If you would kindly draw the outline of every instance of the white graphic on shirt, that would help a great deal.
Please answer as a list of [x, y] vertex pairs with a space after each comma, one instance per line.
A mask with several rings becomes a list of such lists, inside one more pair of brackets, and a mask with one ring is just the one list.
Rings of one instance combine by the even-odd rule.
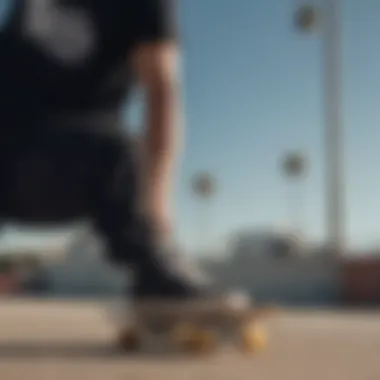
[[14, 1], [12, 0], [0, 0], [0, 32], [4, 30], [7, 26], [11, 16], [14, 9]]
[[26, 0], [26, 6], [24, 18], [24, 30], [26, 38], [32, 40], [35, 44], [62, 64], [69, 65], [75, 65], [83, 63], [94, 51], [96, 43], [96, 33], [93, 21], [89, 13], [84, 9], [66, 6], [59, 4], [59, 0]]

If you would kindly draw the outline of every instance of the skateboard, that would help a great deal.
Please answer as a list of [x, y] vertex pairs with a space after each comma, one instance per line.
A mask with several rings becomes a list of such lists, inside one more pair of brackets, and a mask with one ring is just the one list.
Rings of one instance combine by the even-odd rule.
[[224, 344], [231, 344], [244, 353], [255, 353], [261, 351], [266, 347], [268, 339], [264, 321], [269, 314], [269, 309], [260, 307], [253, 307], [246, 310], [221, 310], [217, 308], [210, 310], [199, 308], [182, 308], [174, 305], [158, 308], [154, 304], [139, 310], [133, 318], [129, 317], [126, 325], [118, 329], [117, 342], [118, 348], [125, 352], [137, 352], [142, 350], [154, 340], [158, 345], [181, 352], [196, 354], [205, 354], [214, 352]]

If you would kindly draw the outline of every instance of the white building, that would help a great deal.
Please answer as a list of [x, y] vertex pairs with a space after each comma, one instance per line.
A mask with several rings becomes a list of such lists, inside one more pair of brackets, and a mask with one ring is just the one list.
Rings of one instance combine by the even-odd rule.
[[122, 291], [125, 280], [125, 272], [114, 267], [106, 260], [103, 247], [97, 240], [82, 237], [65, 249], [66, 253], [53, 262], [51, 260], [46, 266], [46, 270], [52, 286], [52, 291], [57, 295], [89, 295], [114, 294]]
[[234, 260], [244, 260], [246, 256], [250, 257], [276, 257], [291, 256], [299, 253], [302, 247], [300, 238], [287, 232], [273, 229], [269, 229], [265, 230], [247, 230], [236, 233], [231, 240], [230, 251]]
[[231, 240], [230, 256], [225, 261], [205, 266], [207, 270], [223, 284], [228, 287], [244, 289], [259, 301], [278, 303], [319, 304], [330, 304], [336, 302], [339, 296], [340, 263], [332, 257], [325, 255], [302, 254], [309, 251], [309, 248], [291, 235], [281, 231], [266, 230], [256, 231], [252, 230], [237, 233]]

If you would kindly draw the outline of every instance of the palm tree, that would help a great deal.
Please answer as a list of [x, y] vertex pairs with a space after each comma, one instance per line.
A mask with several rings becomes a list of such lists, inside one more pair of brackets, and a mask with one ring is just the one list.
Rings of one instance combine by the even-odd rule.
[[302, 233], [302, 227], [303, 222], [302, 217], [302, 195], [300, 191], [301, 182], [306, 173], [306, 158], [301, 152], [293, 151], [286, 153], [282, 161], [282, 171], [289, 184], [288, 206], [289, 208], [289, 220], [293, 232], [298, 235]]
[[209, 238], [210, 234], [210, 213], [209, 206], [210, 206], [212, 197], [215, 195], [216, 189], [216, 181], [212, 174], [208, 172], [204, 171], [194, 174], [192, 181], [192, 190], [195, 195], [200, 201], [199, 216], [199, 220], [197, 223], [197, 228], [199, 232], [199, 236], [198, 239], [202, 246], [202, 249], [206, 248], [203, 246]]
[[296, 10], [294, 17], [294, 25], [297, 31], [304, 33], [308, 33], [314, 31], [319, 25], [321, 19], [320, 14], [319, 7], [315, 6], [315, 1], [309, 0], [298, 0], [299, 4]]

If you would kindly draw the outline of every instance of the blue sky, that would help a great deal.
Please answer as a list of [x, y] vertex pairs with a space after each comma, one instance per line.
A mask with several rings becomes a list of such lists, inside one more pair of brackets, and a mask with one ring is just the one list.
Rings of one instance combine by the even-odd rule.
[[[287, 186], [279, 172], [279, 159], [288, 149], [300, 149], [307, 152], [311, 172], [302, 187], [304, 228], [305, 235], [313, 239], [324, 238], [324, 226], [322, 118], [321, 39], [316, 35], [307, 36], [296, 33], [292, 27], [292, 18], [297, 0], [240, 0], [233, 2], [229, 0], [208, 0], [200, 2], [183, 0], [181, 11], [185, 49], [184, 61], [187, 126], [187, 146], [178, 194], [178, 219], [182, 235], [188, 240], [196, 239], [196, 204], [188, 190], [189, 178], [196, 170], [205, 169], [214, 172], [220, 183], [219, 192], [212, 207], [211, 240], [241, 226], [287, 225]], [[374, 169], [380, 158], [379, 144], [380, 52], [378, 48], [380, 2], [373, 0], [344, 0], [342, 12], [343, 90], [343, 108], [346, 137], [347, 205], [347, 233], [350, 244], [361, 245], [376, 242], [379, 231], [380, 202], [377, 197], [380, 189], [380, 182]]]
[[[292, 16], [298, 0], [207, 0], [201, 1], [181, 0], [180, 17], [184, 48], [184, 98], [186, 118], [186, 146], [177, 183], [175, 220], [180, 240], [191, 248], [200, 244], [200, 206], [190, 191], [190, 177], [199, 170], [210, 170], [218, 180], [218, 193], [206, 211], [208, 227], [203, 231], [204, 244], [215, 244], [232, 230], [244, 227], [286, 226], [288, 216], [287, 185], [280, 173], [279, 160], [286, 151], [296, 149], [306, 152], [309, 163], [309, 173], [300, 190], [303, 202], [303, 228], [307, 237], [318, 240], [324, 238], [324, 220], [322, 140], [323, 135], [321, 71], [321, 38], [317, 35], [299, 35], [292, 27]], [[347, 223], [347, 234], [351, 245], [371, 244], [380, 241], [377, 237], [380, 231], [380, 182], [376, 170], [380, 157], [380, 51], [378, 39], [380, 35], [380, 2], [376, 0], [344, 0], [342, 16], [343, 49], [343, 108], [346, 137]], [[134, 123], [139, 122], [139, 107], [135, 103], [129, 113]], [[41, 239], [40, 235], [34, 235], [34, 239]]]
[[[324, 238], [324, 220], [322, 138], [321, 38], [317, 36], [298, 35], [292, 28], [292, 17], [297, 0], [269, 0], [265, 1], [243, 0], [208, 0], [201, 2], [183, 0], [181, 9], [185, 47], [185, 69], [186, 109], [188, 130], [187, 147], [178, 194], [178, 219], [184, 235], [190, 241], [190, 231], [194, 231], [194, 212], [196, 206], [187, 189], [191, 173], [204, 168], [215, 173], [220, 183], [220, 189], [213, 206], [213, 239], [241, 226], [284, 225], [287, 221], [287, 186], [279, 172], [279, 159], [288, 149], [300, 149], [307, 152], [311, 170], [302, 190], [304, 205], [304, 234], [313, 239]], [[347, 204], [347, 232], [350, 244], [357, 245], [375, 242], [380, 231], [380, 202], [377, 196], [380, 191], [380, 183], [375, 168], [380, 158], [379, 144], [380, 52], [378, 48], [380, 2], [375, 0], [344, 0], [342, 17], [343, 49], [343, 106], [346, 140]]]

